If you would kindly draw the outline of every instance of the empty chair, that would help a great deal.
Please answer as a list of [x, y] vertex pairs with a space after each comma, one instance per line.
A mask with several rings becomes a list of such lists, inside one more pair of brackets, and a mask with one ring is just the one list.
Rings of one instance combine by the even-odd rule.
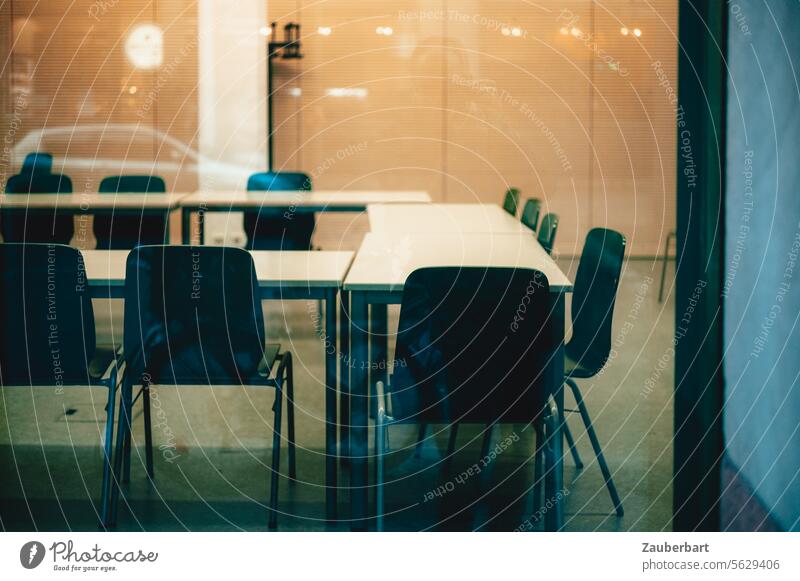
[[[541, 272], [529, 269], [440, 267], [416, 270], [408, 278], [404, 287], [396, 345], [395, 360], [404, 362], [394, 372], [387, 386], [377, 383], [378, 408], [375, 438], [378, 479], [376, 491], [378, 526], [380, 530], [384, 513], [383, 480], [384, 443], [388, 426], [406, 423], [478, 423], [489, 428], [499, 423], [534, 423], [537, 435], [537, 449], [544, 454], [549, 471], [555, 463], [553, 436], [557, 419], [550, 395], [547, 365], [558, 342], [548, 316], [550, 300], [548, 280]], [[548, 499], [557, 492], [549, 489]], [[524, 316], [520, 308], [521, 304], [525, 305]]]
[[538, 199], [527, 199], [523, 208], [520, 220], [522, 224], [528, 227], [534, 232], [537, 230], [539, 217], [541, 206], [541, 201]]
[[20, 173], [30, 173], [36, 171], [42, 173], [52, 173], [53, 158], [51, 154], [43, 152], [33, 152], [26, 155]]
[[552, 213], [548, 213], [542, 219], [537, 240], [547, 252], [551, 255], [554, 244], [558, 228], [559, 218], [557, 214]]
[[[47, 209], [3, 210], [1, 224], [4, 242], [34, 242], [68, 244], [73, 236], [74, 228], [72, 215], [59, 215], [57, 207]], [[39, 194], [72, 193], [72, 182], [67, 176], [50, 173], [52, 159], [46, 154], [37, 154], [33, 157], [27, 157], [21, 173], [10, 177], [6, 185], [6, 194]]]
[[[115, 472], [119, 477], [121, 468], [127, 481], [131, 451], [128, 419], [131, 415], [133, 385], [141, 385], [145, 434], [146, 470], [151, 479], [154, 475], [150, 411], [150, 385], [260, 386], [275, 388], [269, 527], [276, 527], [283, 395], [286, 391], [288, 407], [289, 477], [295, 478], [294, 422], [292, 360], [290, 352], [280, 352], [280, 345], [266, 343], [263, 313], [254, 264], [250, 253], [239, 248], [174, 246], [139, 246], [129, 253], [126, 271], [124, 330], [124, 346], [126, 369], [120, 415]], [[113, 505], [115, 514], [119, 491], [115, 487]]]
[[[285, 208], [274, 208], [264, 207], [257, 211], [246, 212], [244, 218], [244, 228], [248, 238], [247, 248], [253, 250], [310, 250], [311, 240], [315, 227], [314, 214], [294, 211], [287, 217]], [[312, 187], [311, 179], [307, 174], [296, 172], [266, 172], [253, 175], [248, 179], [247, 191], [310, 191]]]
[[[623, 509], [582, 395], [575, 380], [594, 377], [604, 367], [610, 354], [612, 337], [612, 321], [617, 289], [620, 279], [626, 242], [625, 237], [616, 231], [596, 227], [587, 234], [574, 284], [572, 303], [572, 337], [565, 347], [565, 367], [566, 383], [570, 386], [617, 513], [621, 517]], [[581, 465], [576, 454], [576, 464]], [[574, 449], [571, 441], [569, 446]]]
[[[153, 245], [167, 243], [167, 216], [134, 215], [118, 214], [109, 215], [95, 215], [94, 220], [94, 230], [98, 249], [131, 249], [139, 245]], [[127, 175], [125, 176], [113, 176], [104, 178], [99, 185], [99, 192], [111, 194], [122, 193], [166, 193], [166, 185], [162, 177], [146, 175]]]
[[516, 188], [509, 188], [506, 192], [504, 198], [503, 205], [503, 209], [507, 212], [513, 216], [516, 216], [518, 206], [519, 202], [519, 190]]
[[[65, 388], [79, 386], [101, 386], [108, 389], [105, 426], [98, 429], [105, 431], [102, 480], [99, 512], [103, 525], [109, 525], [109, 494], [111, 483], [111, 448], [113, 440], [115, 399], [117, 371], [114, 350], [98, 350], [95, 343], [95, 324], [91, 299], [87, 290], [83, 259], [79, 250], [62, 245], [6, 243], [0, 246], [0, 270], [3, 274], [0, 293], [0, 385], [4, 389], [47, 387], [49, 392], [57, 394]], [[53, 422], [53, 418], [32, 416], [27, 418], [15, 417], [31, 426], [37, 426], [37, 421]], [[41, 442], [43, 455], [47, 446], [63, 446], [63, 441]], [[75, 461], [74, 452], [64, 447], [65, 462]]]

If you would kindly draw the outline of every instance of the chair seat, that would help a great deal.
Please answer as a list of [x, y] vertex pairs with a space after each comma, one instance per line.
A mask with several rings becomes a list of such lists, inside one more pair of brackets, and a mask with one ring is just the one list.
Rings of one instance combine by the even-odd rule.
[[263, 358], [259, 370], [259, 375], [269, 375], [273, 368], [280, 355], [280, 343], [266, 343], [265, 346]]
[[93, 357], [89, 364], [89, 370], [93, 383], [98, 382], [102, 379], [109, 367], [115, 359], [119, 348], [112, 346], [98, 346], [96, 349]]
[[590, 378], [596, 375], [596, 371], [583, 365], [569, 356], [565, 354], [564, 369], [564, 375], [568, 378], [574, 378], [585, 379]]

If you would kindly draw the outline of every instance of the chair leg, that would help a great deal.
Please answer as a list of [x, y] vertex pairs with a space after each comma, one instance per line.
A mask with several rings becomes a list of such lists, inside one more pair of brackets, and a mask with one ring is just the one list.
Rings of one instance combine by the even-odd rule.
[[283, 396], [283, 391], [282, 387], [283, 379], [283, 369], [279, 369], [278, 376], [276, 382], [276, 391], [274, 409], [274, 422], [272, 452], [272, 466], [270, 498], [270, 512], [268, 521], [268, 525], [271, 530], [277, 528], [278, 500], [278, 487], [280, 475], [281, 433], [282, 404]]
[[537, 518], [542, 507], [542, 494], [543, 476], [542, 469], [544, 449], [544, 432], [541, 423], [537, 420], [534, 427], [535, 433], [534, 471], [533, 494], [533, 513]]
[[150, 396], [149, 392], [151, 387], [148, 383], [143, 386], [142, 398], [143, 400], [143, 409], [145, 436], [146, 468], [148, 477], [152, 480], [154, 476], [153, 457], [152, 440]]
[[580, 470], [584, 467], [577, 449], [575, 443], [573, 436], [569, 427], [565, 419], [563, 426], [565, 438], [566, 440], [577, 469]]
[[[556, 414], [550, 414], [545, 420], [546, 424], [544, 432], [543, 454], [544, 468], [543, 480], [544, 482], [544, 496], [548, 501], [556, 497], [557, 492], [555, 483], [556, 459], [554, 436], [558, 433], [555, 427], [558, 421]], [[543, 510], [544, 516], [545, 531], [554, 532], [558, 531], [560, 526], [556, 515], [551, 513], [551, 509]]]
[[427, 428], [427, 424], [423, 423], [419, 423], [418, 432], [417, 442], [415, 447], [414, 458], [416, 459], [420, 459], [422, 449], [426, 435]]
[[124, 467], [124, 458], [125, 444], [130, 428], [131, 407], [130, 402], [132, 395], [132, 385], [130, 385], [129, 380], [123, 379], [122, 387], [120, 391], [120, 401], [117, 425], [117, 435], [115, 447], [113, 479], [111, 488], [110, 517], [110, 522], [112, 526], [116, 524], [118, 512], [120, 489]]
[[123, 464], [122, 483], [130, 483], [131, 458], [132, 446], [132, 417], [133, 395], [133, 386], [131, 386], [129, 392], [123, 391], [123, 395], [126, 399], [125, 405], [127, 413], [127, 423], [125, 432], [123, 452]]
[[676, 238], [676, 234], [673, 232], [669, 232], [667, 236], [665, 241], [664, 252], [662, 262], [662, 268], [658, 300], [659, 303], [663, 302], [663, 296], [665, 281], [669, 250], [670, 242], [672, 238]]
[[578, 386], [573, 379], [566, 379], [566, 382], [571, 388], [592, 446], [597, 459], [612, 501], [615, 507], [616, 513], [619, 518], [625, 514], [611, 474], [605, 459], [600, 444], [593, 427], [592, 422]]
[[457, 442], [458, 431], [459, 429], [459, 423], [451, 424], [450, 431], [448, 441], [447, 454], [447, 458], [450, 459], [454, 455]]
[[295, 422], [295, 412], [293, 382], [293, 367], [291, 355], [288, 353], [283, 356], [288, 358], [286, 365], [286, 372], [285, 376], [287, 389], [287, 422], [288, 440], [289, 474], [290, 481], [295, 481], [297, 477], [296, 470]]
[[386, 441], [388, 432], [386, 425], [380, 418], [375, 427], [375, 443], [376, 465], [375, 475], [376, 485], [375, 491], [376, 507], [376, 530], [383, 533], [384, 527], [385, 498], [384, 496], [384, 459], [386, 451], [384, 445]]
[[112, 453], [114, 434], [114, 417], [116, 401], [117, 375], [116, 367], [112, 371], [110, 379], [108, 400], [106, 410], [106, 423], [104, 449], [104, 465], [101, 498], [101, 526], [107, 528], [111, 526], [111, 511], [110, 502], [113, 474], [112, 457]]

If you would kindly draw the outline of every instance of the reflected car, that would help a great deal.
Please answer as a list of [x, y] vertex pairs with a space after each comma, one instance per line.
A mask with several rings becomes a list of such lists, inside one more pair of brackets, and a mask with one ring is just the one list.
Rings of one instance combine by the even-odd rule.
[[96, 124], [45, 128], [29, 132], [13, 147], [13, 167], [20, 169], [27, 154], [39, 150], [53, 155], [53, 172], [62, 173], [72, 178], [75, 191], [97, 191], [100, 180], [111, 175], [158, 175], [165, 179], [168, 192], [188, 192], [200, 189], [229, 190], [244, 190], [250, 175], [259, 170], [256, 158], [252, 167], [221, 161], [201, 154], [185, 143], [152, 127], [133, 124]]

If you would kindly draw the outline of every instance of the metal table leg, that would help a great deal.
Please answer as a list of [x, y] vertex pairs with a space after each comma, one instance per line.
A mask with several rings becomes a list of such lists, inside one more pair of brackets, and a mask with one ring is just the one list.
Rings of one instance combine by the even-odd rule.
[[351, 528], [355, 530], [367, 530], [368, 474], [368, 406], [368, 315], [368, 302], [363, 292], [351, 292], [351, 345], [352, 349], [351, 388], [351, 454], [350, 458]]
[[189, 208], [181, 208], [181, 214], [182, 222], [181, 229], [182, 243], [185, 245], [189, 245], [191, 242], [191, 217], [192, 213]]
[[565, 293], [558, 293], [553, 296], [554, 304], [551, 310], [552, 324], [557, 333], [559, 342], [551, 367], [552, 391], [559, 415], [556, 428], [557, 434], [553, 444], [555, 460], [553, 483], [555, 498], [546, 500], [551, 500], [554, 508], [546, 513], [545, 517], [550, 519], [548, 529], [557, 531], [563, 529], [563, 466], [563, 444], [565, 416], [564, 411], [564, 346], [565, 312]]
[[370, 395], [378, 381], [382, 381], [387, 385], [388, 373], [388, 306], [385, 304], [372, 304], [370, 307], [370, 330], [369, 375]]
[[336, 348], [337, 328], [337, 289], [328, 289], [325, 294], [325, 325], [326, 339], [324, 343], [325, 353], [325, 376], [326, 390], [325, 399], [326, 421], [325, 431], [326, 449], [326, 517], [328, 521], [336, 520], [337, 508], [337, 352]]
[[340, 410], [339, 414], [340, 426], [340, 454], [343, 465], [348, 462], [348, 457], [350, 453], [350, 373], [352, 366], [352, 362], [350, 350], [350, 316], [349, 293], [343, 290], [340, 294], [340, 334], [339, 338], [340, 350], [340, 377], [339, 381], [340, 399]]

